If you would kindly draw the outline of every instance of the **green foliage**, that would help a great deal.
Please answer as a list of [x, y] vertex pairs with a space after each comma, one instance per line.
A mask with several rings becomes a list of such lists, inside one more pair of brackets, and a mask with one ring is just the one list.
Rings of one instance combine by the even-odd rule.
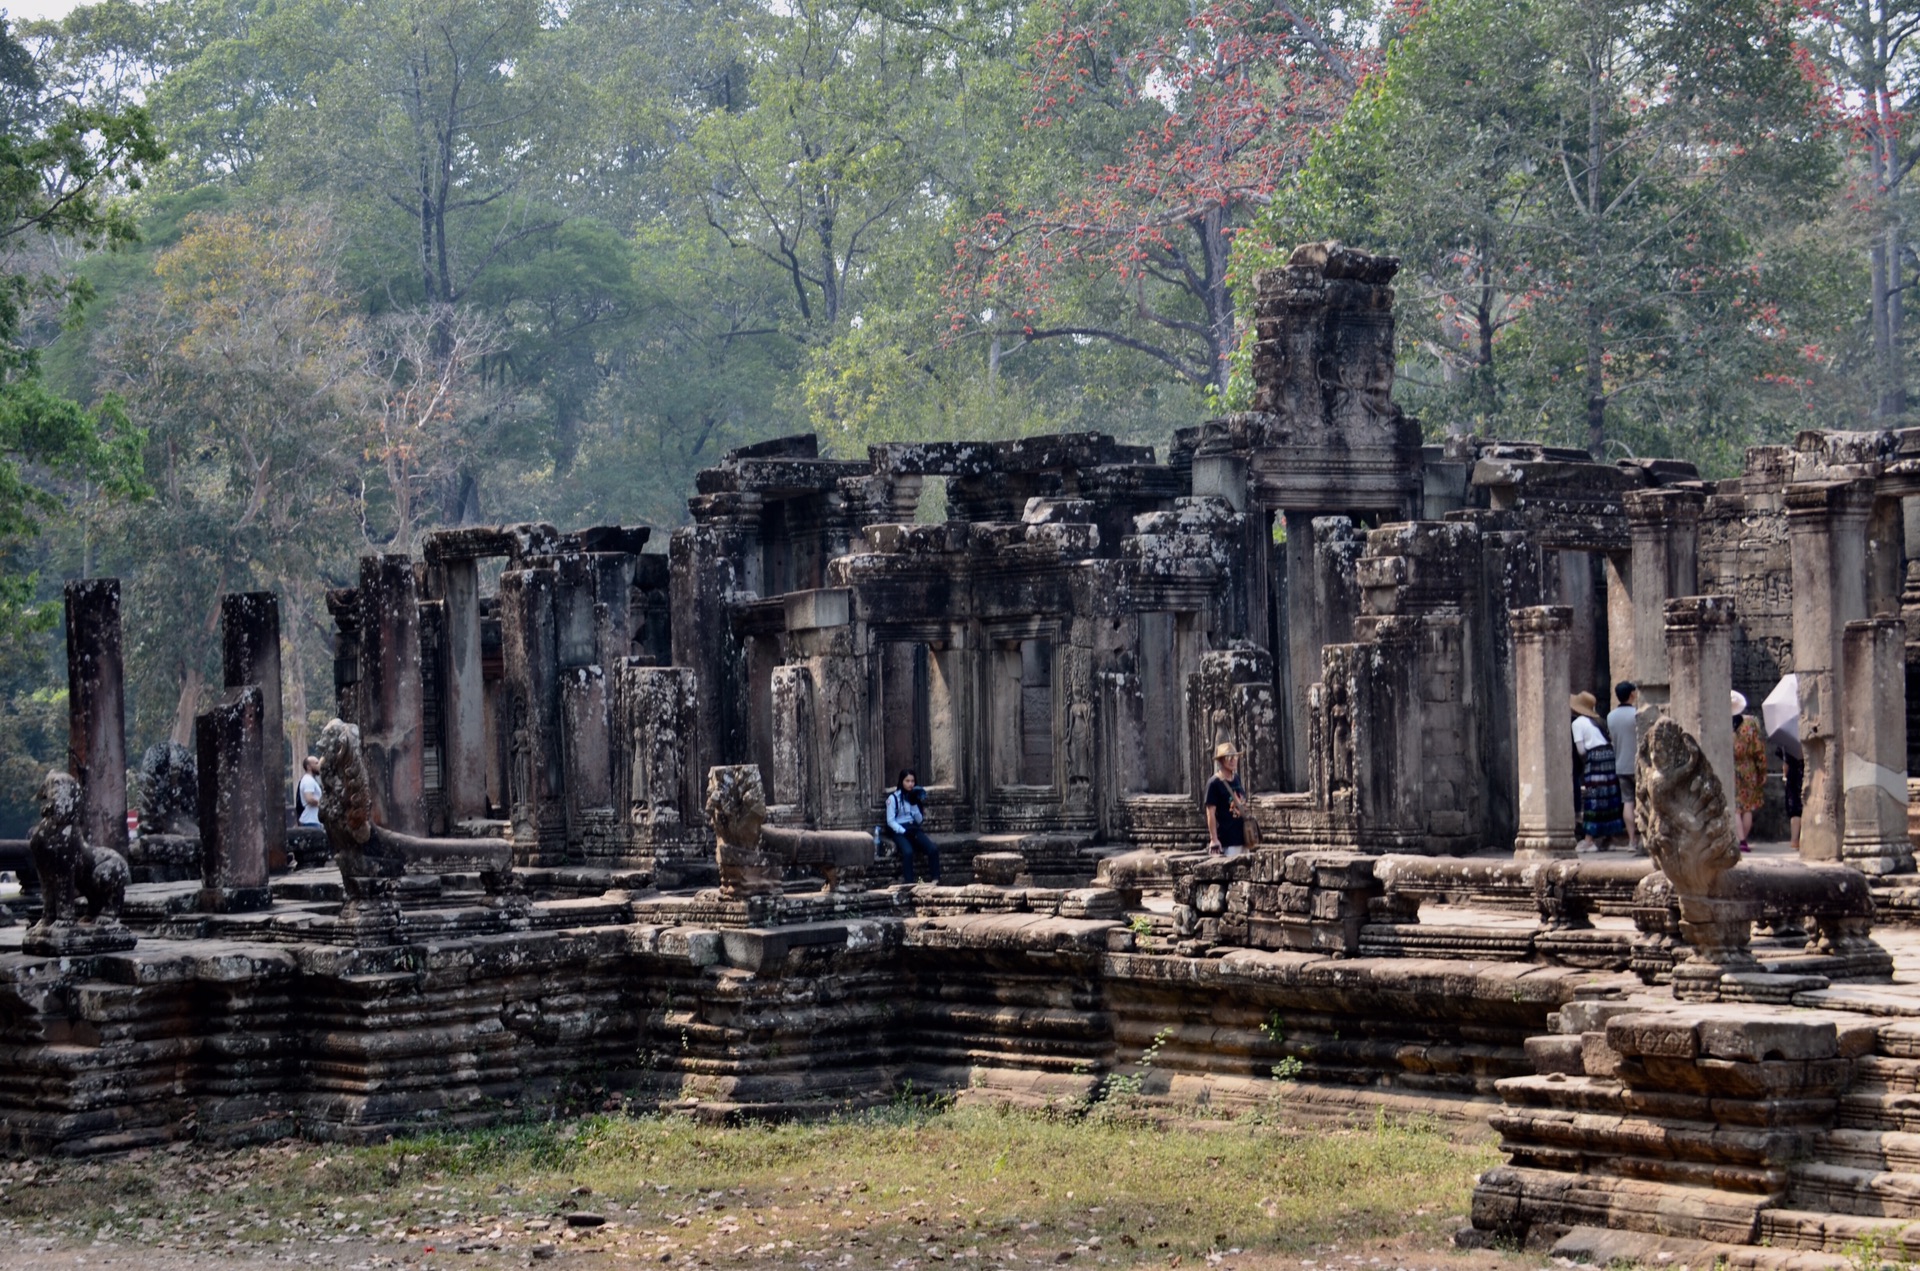
[[1767, 2], [1654, 7], [1620, 0], [1445, 0], [1427, 7], [1388, 51], [1385, 65], [1267, 215], [1237, 264], [1240, 278], [1276, 262], [1290, 243], [1328, 236], [1401, 255], [1402, 399], [1438, 430], [1543, 438], [1607, 453], [1677, 453], [1724, 472], [1750, 442], [1779, 435], [1804, 418], [1811, 344], [1833, 325], [1829, 281], [1795, 245], [1796, 234], [1832, 190], [1838, 153], [1814, 124], [1814, 100], [1795, 60], [1787, 14]]
[[139, 187], [143, 173], [165, 155], [144, 108], [116, 109], [52, 93], [38, 64], [0, 20], [0, 244], [8, 253], [0, 272], [0, 640], [12, 640], [51, 625], [53, 612], [34, 603], [37, 578], [12, 563], [20, 550], [81, 483], [95, 484], [107, 495], [125, 497], [140, 493], [137, 468], [141, 437], [112, 398], [88, 410], [54, 391], [42, 379], [34, 330], [38, 318], [64, 309], [69, 320], [89, 295], [82, 280], [60, 277], [51, 255], [76, 246], [83, 250], [113, 249], [135, 240], [134, 217], [117, 192]]

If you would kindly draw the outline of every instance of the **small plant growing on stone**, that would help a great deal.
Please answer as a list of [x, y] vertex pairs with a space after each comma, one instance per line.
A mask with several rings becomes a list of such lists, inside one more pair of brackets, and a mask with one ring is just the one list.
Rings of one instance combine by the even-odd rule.
[[1129, 1073], [1110, 1073], [1102, 1083], [1101, 1098], [1107, 1102], [1136, 1100], [1143, 1092], [1146, 1075], [1154, 1066], [1162, 1048], [1175, 1031], [1169, 1026], [1158, 1031], [1143, 1052], [1136, 1066], [1137, 1071]]
[[1259, 1026], [1259, 1031], [1267, 1041], [1275, 1045], [1283, 1045], [1288, 1035], [1284, 1019], [1277, 1010], [1269, 1012], [1268, 1016]]
[[1304, 1063], [1299, 1057], [1290, 1055], [1282, 1058], [1274, 1063], [1271, 1070], [1272, 1079], [1277, 1082], [1288, 1083], [1296, 1081], [1304, 1071]]
[[1846, 1243], [1840, 1250], [1852, 1271], [1909, 1271], [1913, 1264], [1908, 1259], [1889, 1256], [1887, 1235], [1879, 1232], [1867, 1232]]
[[1129, 924], [1136, 946], [1142, 949], [1150, 949], [1155, 948], [1152, 919], [1145, 915], [1136, 915]]

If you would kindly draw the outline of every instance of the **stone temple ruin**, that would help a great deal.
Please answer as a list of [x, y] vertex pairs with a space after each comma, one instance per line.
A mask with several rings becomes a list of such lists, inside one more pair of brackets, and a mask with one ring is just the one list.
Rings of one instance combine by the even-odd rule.
[[[703, 1117], [801, 1115], [879, 1101], [906, 1087], [1029, 1104], [1084, 1103], [1165, 1033], [1139, 1083], [1148, 1098], [1337, 1116], [1381, 1107], [1492, 1121], [1510, 1159], [1478, 1185], [1472, 1228], [1489, 1240], [1708, 1242], [1744, 1264], [1839, 1249], [1866, 1232], [1920, 1247], [1920, 991], [1896, 982], [1889, 943], [1920, 920], [1909, 813], [1920, 602], [1920, 432], [1803, 433], [1792, 445], [1751, 449], [1741, 477], [1707, 483], [1689, 464], [1466, 439], [1429, 446], [1392, 400], [1394, 261], [1317, 245], [1259, 278], [1255, 410], [1176, 433], [1164, 456], [1096, 434], [873, 447], [864, 459], [824, 459], [810, 436], [743, 447], [706, 472], [663, 553], [646, 527], [475, 526], [428, 534], [421, 557], [366, 556], [356, 586], [331, 593], [338, 719], [321, 733], [322, 828], [285, 828], [276, 597], [225, 598], [225, 697], [198, 719], [194, 748], [158, 747], [141, 760], [142, 833], [127, 841], [118, 584], [101, 578], [68, 585], [73, 772], [49, 781], [35, 838], [3, 850], [40, 881], [0, 937], [0, 1128], [14, 1150], [87, 1154], [174, 1139], [369, 1138], [541, 1111], [583, 1080]], [[1576, 855], [1567, 697], [1625, 677], [1642, 685], [1640, 800], [1652, 857]], [[1807, 800], [1799, 857], [1742, 858], [1732, 845], [1730, 688], [1758, 703], [1788, 671], [1798, 675]], [[907, 886], [871, 833], [900, 768], [920, 773], [945, 882]], [[1217, 741], [1239, 743], [1262, 844], [1238, 857], [1208, 857], [1200, 796]], [[1784, 837], [1777, 759], [1760, 837]], [[920, 524], [920, 499], [942, 482], [947, 519]]]

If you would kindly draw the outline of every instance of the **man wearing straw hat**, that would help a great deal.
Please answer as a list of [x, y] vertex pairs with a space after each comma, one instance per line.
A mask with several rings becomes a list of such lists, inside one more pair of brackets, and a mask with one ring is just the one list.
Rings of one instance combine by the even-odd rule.
[[1215, 771], [1208, 783], [1204, 800], [1209, 837], [1208, 848], [1210, 854], [1232, 856], [1240, 855], [1246, 845], [1247, 815], [1248, 805], [1244, 788], [1237, 774], [1238, 759], [1241, 753], [1235, 744], [1229, 741], [1219, 743], [1214, 750]]

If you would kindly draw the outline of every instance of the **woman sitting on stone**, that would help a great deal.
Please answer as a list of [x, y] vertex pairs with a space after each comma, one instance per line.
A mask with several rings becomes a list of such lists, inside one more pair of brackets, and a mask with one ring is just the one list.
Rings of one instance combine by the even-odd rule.
[[916, 774], [910, 769], [902, 769], [895, 788], [887, 798], [885, 817], [887, 825], [901, 852], [903, 880], [910, 885], [916, 882], [913, 857], [916, 848], [927, 855], [931, 883], [938, 885], [942, 881], [938, 847], [924, 828], [924, 792], [918, 788]]
[[1578, 848], [1591, 851], [1609, 850], [1612, 838], [1625, 836], [1624, 807], [1616, 769], [1616, 756], [1597, 710], [1597, 702], [1594, 693], [1582, 692], [1571, 697], [1573, 744], [1580, 757], [1579, 808], [1583, 838]]

